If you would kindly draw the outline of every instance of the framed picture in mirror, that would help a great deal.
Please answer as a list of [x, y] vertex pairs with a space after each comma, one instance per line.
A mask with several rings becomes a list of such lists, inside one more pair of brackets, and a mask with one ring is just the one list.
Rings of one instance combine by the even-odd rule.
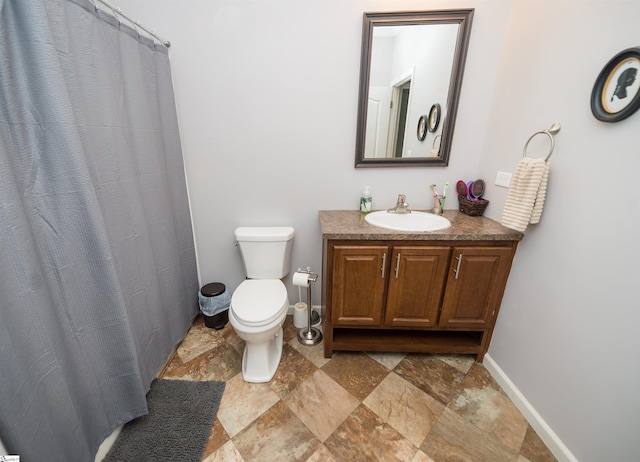
[[435, 103], [431, 108], [429, 114], [429, 128], [428, 126], [429, 131], [433, 133], [437, 130], [440, 120], [441, 109], [440, 104]]
[[417, 137], [419, 141], [424, 141], [425, 138], [427, 133], [427, 121], [428, 117], [426, 115], [422, 115], [419, 119], [418, 125], [417, 128]]

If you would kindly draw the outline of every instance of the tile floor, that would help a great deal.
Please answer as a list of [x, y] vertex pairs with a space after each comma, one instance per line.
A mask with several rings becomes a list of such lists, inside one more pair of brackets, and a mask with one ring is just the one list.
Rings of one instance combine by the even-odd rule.
[[244, 342], [236, 336], [230, 324], [218, 331], [207, 328], [200, 315], [160, 375], [165, 378], [226, 381], [227, 385], [203, 458], [204, 462], [223, 461], [386, 461], [422, 462], [427, 461], [552, 461], [556, 460], [517, 409], [485, 369], [470, 356], [338, 352], [330, 359], [324, 359], [322, 343], [312, 347], [300, 345], [290, 315], [285, 322], [283, 356], [278, 370], [271, 383], [249, 384], [242, 381], [241, 362]]

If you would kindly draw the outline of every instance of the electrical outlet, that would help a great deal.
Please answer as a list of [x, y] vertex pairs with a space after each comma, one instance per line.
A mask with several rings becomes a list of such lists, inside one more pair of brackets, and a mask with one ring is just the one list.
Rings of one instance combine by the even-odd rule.
[[512, 175], [511, 173], [502, 172], [498, 171], [496, 176], [495, 185], [507, 188], [510, 186]]

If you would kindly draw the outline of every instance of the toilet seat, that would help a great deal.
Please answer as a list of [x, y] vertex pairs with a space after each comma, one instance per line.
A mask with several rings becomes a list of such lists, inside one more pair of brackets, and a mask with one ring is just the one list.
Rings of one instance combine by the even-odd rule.
[[280, 317], [284, 311], [288, 310], [288, 296], [286, 288], [280, 279], [249, 279], [242, 282], [234, 292], [232, 296], [230, 308], [235, 316], [243, 325], [256, 327], [266, 325]]

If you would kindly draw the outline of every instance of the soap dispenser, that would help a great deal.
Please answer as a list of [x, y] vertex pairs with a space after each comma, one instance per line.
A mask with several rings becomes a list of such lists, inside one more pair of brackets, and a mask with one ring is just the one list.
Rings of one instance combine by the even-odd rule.
[[370, 191], [369, 186], [365, 186], [364, 190], [360, 199], [360, 212], [365, 214], [371, 212], [372, 208], [372, 199]]

